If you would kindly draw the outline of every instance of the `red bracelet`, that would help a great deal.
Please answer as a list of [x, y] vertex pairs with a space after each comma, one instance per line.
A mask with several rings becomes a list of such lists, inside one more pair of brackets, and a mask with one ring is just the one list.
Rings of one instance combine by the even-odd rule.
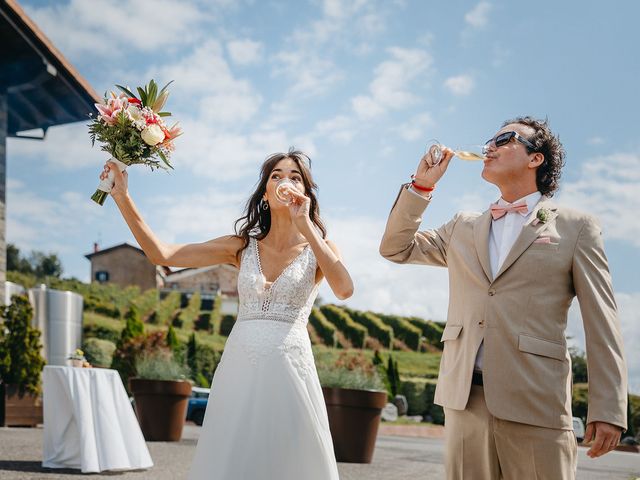
[[415, 188], [420, 191], [427, 192], [431, 192], [435, 189], [435, 185], [432, 187], [422, 187], [418, 185], [415, 181], [415, 175], [411, 175], [411, 183], [413, 188]]

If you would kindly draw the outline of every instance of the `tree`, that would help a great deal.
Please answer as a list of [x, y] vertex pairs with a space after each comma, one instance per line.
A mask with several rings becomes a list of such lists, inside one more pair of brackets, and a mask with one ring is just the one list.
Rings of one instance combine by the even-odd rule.
[[179, 348], [180, 347], [180, 343], [177, 337], [175, 330], [172, 325], [170, 325], [167, 332], [166, 343], [170, 350], [175, 353]]
[[118, 343], [118, 346], [122, 345], [123, 343], [144, 333], [144, 325], [140, 318], [139, 311], [135, 305], [130, 305], [129, 309], [125, 315], [125, 328], [122, 330], [120, 340]]
[[19, 248], [12, 244], [7, 244], [7, 271], [14, 271], [25, 274], [34, 275], [39, 278], [43, 278], [48, 276], [53, 277], [60, 278], [63, 272], [62, 264], [56, 253], [52, 253], [46, 254], [39, 251], [32, 251], [28, 259], [21, 256]]
[[192, 333], [189, 338], [187, 345], [187, 364], [193, 376], [197, 374], [198, 369], [197, 360], [197, 343], [195, 333]]
[[569, 347], [569, 351], [572, 363], [573, 383], [588, 383], [587, 364], [586, 359], [583, 352], [577, 348], [573, 347]]
[[20, 395], [29, 392], [36, 394], [40, 392], [40, 377], [45, 361], [41, 354], [40, 331], [30, 326], [33, 315], [33, 310], [26, 296], [13, 295], [11, 305], [0, 307], [0, 316], [4, 321], [0, 329], [0, 377], [3, 383], [18, 386]]

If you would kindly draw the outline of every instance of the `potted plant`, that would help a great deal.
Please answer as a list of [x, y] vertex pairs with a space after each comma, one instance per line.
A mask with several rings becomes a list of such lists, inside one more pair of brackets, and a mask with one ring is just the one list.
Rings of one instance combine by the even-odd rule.
[[165, 349], [161, 349], [151, 353], [143, 353], [136, 361], [136, 376], [129, 379], [129, 388], [134, 397], [135, 409], [145, 439], [151, 441], [180, 441], [188, 404], [192, 388], [188, 380], [188, 368], [176, 362], [171, 352]]
[[0, 306], [0, 425], [11, 426], [35, 426], [42, 422], [42, 404], [40, 396], [41, 389], [40, 378], [45, 361], [41, 354], [40, 331], [31, 327], [31, 321], [33, 317], [33, 310], [26, 296], [13, 295], [10, 306]]
[[78, 348], [71, 354], [67, 358], [70, 362], [72, 367], [83, 368], [88, 368], [91, 366], [86, 359], [83, 350]]
[[387, 402], [387, 394], [376, 368], [363, 354], [351, 355], [343, 353], [334, 364], [320, 364], [318, 371], [327, 410], [336, 458], [339, 462], [362, 463], [371, 463], [382, 410]]

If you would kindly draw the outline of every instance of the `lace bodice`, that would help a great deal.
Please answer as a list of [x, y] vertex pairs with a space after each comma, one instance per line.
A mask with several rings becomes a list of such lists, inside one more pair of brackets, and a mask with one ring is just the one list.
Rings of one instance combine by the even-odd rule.
[[262, 272], [258, 247], [256, 238], [251, 237], [247, 247], [242, 253], [240, 270], [238, 280], [239, 304], [238, 321], [249, 320], [267, 320], [284, 322], [303, 326], [307, 323], [310, 312], [316, 297], [318, 289], [315, 280], [317, 262], [312, 250], [307, 244], [302, 251], [282, 272], [270, 285], [266, 285], [266, 280]]

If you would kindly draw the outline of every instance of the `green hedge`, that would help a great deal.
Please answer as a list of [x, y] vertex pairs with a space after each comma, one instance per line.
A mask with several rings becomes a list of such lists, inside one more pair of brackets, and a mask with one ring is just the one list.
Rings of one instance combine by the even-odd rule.
[[180, 305], [180, 300], [181, 296], [180, 292], [172, 291], [161, 301], [156, 310], [156, 314], [154, 323], [161, 325], [168, 325], [173, 318]]
[[345, 336], [350, 341], [354, 348], [362, 348], [364, 347], [367, 335], [367, 329], [353, 320], [346, 311], [335, 305], [324, 305], [319, 308], [329, 322], [333, 323]]
[[230, 334], [237, 318], [233, 315], [224, 315], [220, 322], [220, 335], [227, 336]]
[[377, 316], [371, 312], [365, 312], [344, 308], [344, 309], [355, 322], [363, 326], [367, 329], [368, 335], [378, 340], [384, 348], [391, 349], [393, 346], [393, 329], [387, 325]]
[[428, 344], [432, 345], [441, 349], [442, 349], [442, 343], [440, 340], [443, 332], [443, 328], [436, 323], [430, 320], [425, 320], [421, 318], [417, 317], [407, 317], [406, 320], [413, 325], [420, 329]]
[[376, 314], [384, 323], [392, 328], [394, 333], [395, 337], [402, 341], [411, 349], [415, 351], [420, 351], [422, 333], [421, 330], [402, 317], [395, 315]]
[[142, 318], [145, 319], [150, 313], [156, 309], [159, 303], [159, 294], [158, 290], [154, 288], [146, 291], [142, 294], [132, 300], [131, 303], [136, 306]]
[[121, 332], [123, 325], [119, 327], [102, 324], [86, 324], [86, 322], [83, 326], [83, 338], [95, 338], [109, 341], [115, 344], [120, 338]]
[[322, 312], [314, 306], [309, 316], [309, 321], [324, 344], [335, 349], [337, 343], [336, 332], [336, 327], [328, 321]]
[[421, 415], [433, 423], [443, 425], [444, 423], [444, 412], [441, 406], [434, 404], [434, 399], [436, 383], [432, 381], [423, 379], [406, 379], [401, 382], [400, 393], [406, 397], [408, 405], [408, 415]]
[[191, 297], [186, 308], [182, 309], [179, 313], [177, 318], [179, 319], [180, 323], [180, 327], [189, 330], [193, 330], [195, 322], [199, 316], [200, 312], [201, 301], [201, 297], [199, 292], [195, 292]]

